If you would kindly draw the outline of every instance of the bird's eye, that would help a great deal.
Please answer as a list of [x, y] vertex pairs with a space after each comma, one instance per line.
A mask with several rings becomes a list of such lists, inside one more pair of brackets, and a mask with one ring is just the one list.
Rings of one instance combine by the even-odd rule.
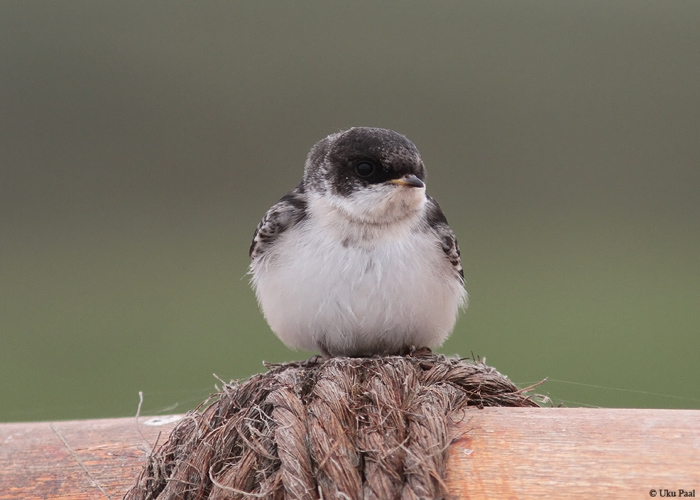
[[374, 165], [368, 162], [364, 161], [357, 164], [356, 169], [357, 174], [361, 177], [367, 177], [371, 175], [376, 171]]

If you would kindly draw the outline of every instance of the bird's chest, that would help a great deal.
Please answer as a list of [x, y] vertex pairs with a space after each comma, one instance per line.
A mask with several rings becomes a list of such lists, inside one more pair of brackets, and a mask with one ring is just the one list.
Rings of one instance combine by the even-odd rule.
[[329, 301], [379, 304], [430, 286], [431, 282], [444, 279], [446, 261], [439, 246], [439, 242], [428, 233], [411, 228], [377, 228], [371, 233], [365, 228], [355, 230], [341, 227], [332, 228], [310, 224], [286, 236], [279, 248], [276, 270], [287, 283], [292, 283], [296, 293]]

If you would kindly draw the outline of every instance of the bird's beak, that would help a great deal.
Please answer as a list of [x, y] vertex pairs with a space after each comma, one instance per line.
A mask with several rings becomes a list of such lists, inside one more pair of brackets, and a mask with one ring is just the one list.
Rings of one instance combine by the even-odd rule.
[[425, 183], [420, 179], [416, 176], [412, 174], [406, 175], [398, 179], [393, 179], [388, 181], [389, 183], [396, 184], [402, 186], [421, 188], [425, 187]]

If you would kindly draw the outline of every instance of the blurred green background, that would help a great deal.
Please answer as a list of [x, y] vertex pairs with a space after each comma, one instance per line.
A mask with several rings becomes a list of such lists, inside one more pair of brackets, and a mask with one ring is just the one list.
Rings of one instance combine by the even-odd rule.
[[0, 421], [132, 416], [144, 391], [143, 414], [185, 412], [214, 390], [214, 373], [225, 380], [246, 377], [263, 370], [261, 363], [305, 358], [309, 353], [288, 351], [272, 334], [260, 314], [246, 276], [247, 252], [254, 228], [266, 209], [299, 182], [307, 150], [324, 135], [356, 125], [389, 127], [409, 136], [421, 151], [429, 172], [428, 189], [440, 202], [460, 242], [471, 303], [441, 353], [481, 356], [520, 385], [550, 378], [538, 391], [565, 405], [700, 408], [700, 2], [617, 1], [451, 2], [0, 2]]

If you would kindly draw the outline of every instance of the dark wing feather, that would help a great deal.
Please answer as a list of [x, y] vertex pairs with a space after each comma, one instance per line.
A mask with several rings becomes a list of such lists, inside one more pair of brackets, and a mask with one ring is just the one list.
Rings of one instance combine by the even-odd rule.
[[464, 283], [464, 275], [461, 263], [460, 251], [455, 234], [449, 226], [446, 218], [436, 200], [428, 195], [427, 214], [428, 222], [432, 230], [436, 233], [440, 240], [445, 255], [452, 265], [463, 285]]
[[283, 232], [292, 227], [301, 221], [306, 217], [306, 200], [304, 193], [303, 186], [300, 185], [286, 195], [277, 203], [268, 210], [256, 228], [250, 248], [249, 253], [252, 260], [256, 259], [268, 249], [277, 239]]

